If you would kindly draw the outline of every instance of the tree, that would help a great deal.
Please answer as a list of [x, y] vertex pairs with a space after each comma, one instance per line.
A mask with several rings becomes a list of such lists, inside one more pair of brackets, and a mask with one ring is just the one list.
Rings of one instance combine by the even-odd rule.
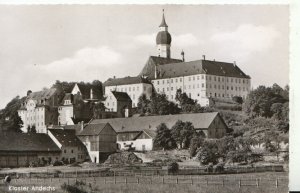
[[98, 119], [102, 118], [101, 117], [101, 113], [105, 111], [106, 107], [105, 106], [102, 102], [97, 103], [93, 104], [92, 109], [93, 107], [93, 118]]
[[143, 115], [147, 113], [150, 113], [150, 102], [152, 102], [148, 99], [147, 98], [145, 94], [143, 94], [139, 97], [137, 107], [138, 108], [138, 112]]
[[168, 101], [168, 100], [165, 94], [160, 94], [156, 93], [152, 95], [151, 100], [149, 104], [149, 107], [151, 114], [158, 115], [179, 114], [180, 110], [176, 104], [172, 102]]
[[25, 99], [21, 99], [19, 98], [21, 97], [17, 96], [11, 100], [1, 112], [0, 117], [0, 128], [4, 129], [8, 131], [21, 132], [21, 127], [23, 126], [23, 122], [19, 116], [18, 113], [18, 111], [21, 107], [22, 101]]
[[192, 98], [188, 97], [186, 93], [182, 92], [181, 88], [180, 90], [179, 88], [176, 92], [175, 100], [178, 102], [182, 112], [186, 113], [190, 113], [191, 112], [196, 113], [203, 112], [203, 108], [197, 103], [197, 100], [193, 100]]
[[157, 149], [171, 149], [175, 147], [175, 142], [171, 135], [171, 133], [169, 129], [167, 128], [166, 124], [162, 123], [157, 127], [156, 133], [157, 133], [154, 139], [154, 148]]
[[198, 149], [202, 146], [204, 142], [205, 136], [201, 135], [197, 135], [199, 134], [195, 135], [194, 135], [192, 139], [191, 139], [189, 151], [191, 157], [194, 157], [196, 154]]
[[27, 131], [29, 133], [37, 133], [36, 128], [36, 127], [37, 126], [33, 125], [30, 127], [28, 124]]
[[208, 165], [210, 163], [214, 164], [218, 163], [218, 160], [220, 156], [218, 152], [218, 148], [215, 140], [205, 140], [205, 141], [202, 146], [200, 150], [197, 155], [198, 159], [199, 160], [201, 164]]
[[194, 127], [191, 122], [185, 122], [178, 120], [175, 124], [171, 129], [171, 134], [173, 139], [176, 141], [177, 145], [180, 149], [184, 148], [188, 148], [190, 144], [190, 142], [192, 138], [195, 134], [195, 130]]

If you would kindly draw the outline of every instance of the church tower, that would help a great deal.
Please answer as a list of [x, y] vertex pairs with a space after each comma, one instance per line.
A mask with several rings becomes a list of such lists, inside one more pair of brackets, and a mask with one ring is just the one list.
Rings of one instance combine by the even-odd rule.
[[164, 14], [164, 10], [163, 9], [162, 21], [159, 27], [160, 31], [158, 33], [156, 37], [156, 42], [158, 54], [158, 56], [166, 58], [170, 58], [171, 57], [171, 53], [170, 49], [171, 45], [171, 41], [172, 41], [170, 33], [168, 31], [168, 26], [166, 23]]

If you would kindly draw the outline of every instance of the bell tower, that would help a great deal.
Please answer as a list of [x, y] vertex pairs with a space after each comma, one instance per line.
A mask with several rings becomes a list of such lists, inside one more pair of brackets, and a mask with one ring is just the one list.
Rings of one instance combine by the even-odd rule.
[[159, 26], [159, 31], [156, 37], [156, 41], [158, 56], [166, 58], [170, 58], [171, 56], [171, 49], [170, 51], [171, 43], [172, 39], [170, 34], [168, 31], [168, 26], [166, 23], [164, 14], [164, 10], [163, 9], [162, 21], [160, 25]]

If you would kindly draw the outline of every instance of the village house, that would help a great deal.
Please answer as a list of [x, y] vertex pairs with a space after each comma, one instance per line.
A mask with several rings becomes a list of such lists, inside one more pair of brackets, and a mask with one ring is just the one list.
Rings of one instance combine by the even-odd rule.
[[60, 160], [66, 163], [82, 162], [86, 160], [89, 160], [88, 154], [85, 146], [75, 134], [75, 130], [65, 130], [61, 128], [62, 129], [49, 129], [48, 132], [49, 137], [50, 137], [61, 150]]
[[116, 117], [129, 117], [131, 114], [132, 105], [132, 101], [128, 94], [126, 92], [110, 91], [108, 95], [106, 97], [104, 104], [106, 108], [106, 111], [115, 113], [116, 115]]
[[97, 124], [89, 124], [82, 126], [81, 130], [77, 135], [84, 145], [85, 145], [89, 155], [91, 161], [95, 163], [99, 163], [105, 160], [108, 156], [109, 155], [117, 151], [117, 147], [116, 138], [117, 135], [113, 127], [108, 123], [101, 123]]
[[[152, 95], [152, 86], [150, 81], [144, 77], [143, 76], [131, 77], [127, 76], [129, 77], [119, 78], [111, 78], [104, 82], [103, 86], [105, 87], [105, 96], [106, 96], [110, 95], [111, 91], [114, 91], [123, 92], [127, 93], [130, 98], [132, 102], [132, 108], [138, 107], [137, 106], [138, 100], [140, 96], [144, 94], [148, 100]], [[105, 106], [109, 109], [113, 108], [107, 105]]]
[[61, 149], [57, 146], [47, 134], [37, 133], [20, 133], [8, 132], [0, 133], [0, 168], [11, 167], [27, 167], [32, 164], [41, 165], [50, 164], [55, 162], [55, 161], [60, 159]]
[[169, 129], [179, 120], [186, 122], [191, 122], [197, 132], [202, 132], [208, 138], [222, 138], [226, 133], [228, 128], [226, 124], [220, 114], [216, 112], [210, 113], [202, 113], [186, 114], [168, 115], [156, 116], [134, 117], [126, 118], [104, 119], [98, 119], [92, 120], [89, 125], [109, 123], [113, 127], [117, 133], [117, 142], [120, 149], [125, 149], [129, 146], [133, 147], [138, 151], [145, 151], [153, 149], [153, 141], [155, 137], [156, 133], [156, 129], [161, 123], [165, 123]]

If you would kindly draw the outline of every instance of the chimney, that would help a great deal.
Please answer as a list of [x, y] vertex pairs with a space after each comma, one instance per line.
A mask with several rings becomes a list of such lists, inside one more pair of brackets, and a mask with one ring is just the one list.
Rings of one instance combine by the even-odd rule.
[[90, 99], [93, 99], [93, 91], [91, 87], [90, 92]]
[[80, 131], [82, 132], [84, 127], [84, 121], [81, 121], [81, 127]]
[[236, 66], [236, 61], [233, 62], [234, 66]]
[[185, 62], [184, 53], [183, 49], [181, 53], [182, 59], [182, 61]]
[[29, 96], [32, 92], [33, 91], [29, 90], [27, 92], [27, 96]]
[[202, 55], [203, 59], [204, 61], [205, 59], [205, 55]]
[[113, 79], [116, 79], [116, 76], [113, 76]]

